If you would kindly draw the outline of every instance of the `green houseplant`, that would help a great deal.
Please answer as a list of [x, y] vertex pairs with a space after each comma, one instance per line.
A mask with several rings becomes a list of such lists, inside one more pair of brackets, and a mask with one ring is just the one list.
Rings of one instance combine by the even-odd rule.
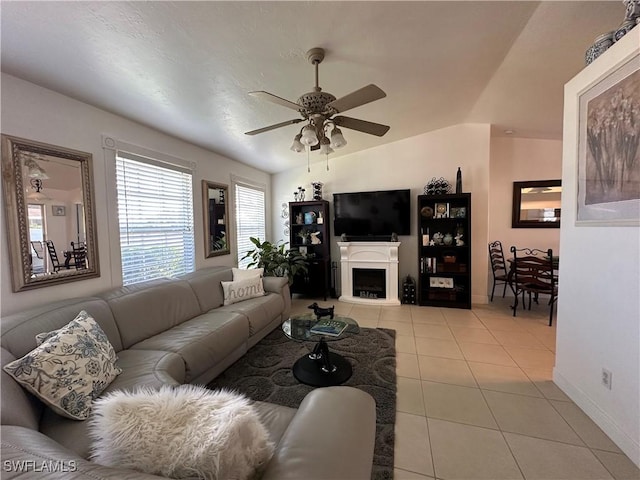
[[305, 275], [309, 272], [306, 259], [298, 250], [285, 248], [287, 244], [280, 241], [274, 244], [268, 241], [261, 242], [258, 238], [250, 237], [250, 241], [255, 245], [254, 249], [247, 252], [243, 259], [251, 258], [248, 268], [264, 268], [264, 276], [273, 276], [288, 277], [289, 286], [291, 285], [295, 276], [300, 275]]

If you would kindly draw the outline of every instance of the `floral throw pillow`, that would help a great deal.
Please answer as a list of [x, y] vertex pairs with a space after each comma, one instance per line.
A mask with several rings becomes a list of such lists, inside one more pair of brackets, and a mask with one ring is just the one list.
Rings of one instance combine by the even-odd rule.
[[230, 305], [248, 299], [265, 295], [262, 279], [258, 276], [230, 282], [221, 281], [223, 289], [224, 295], [224, 305]]
[[[118, 357], [117, 356], [114, 348], [109, 341], [107, 336], [98, 323], [86, 311], [82, 310], [71, 322], [60, 329], [49, 332], [44, 332], [36, 335], [35, 339], [38, 346], [64, 329], [71, 327], [77, 327], [84, 328], [95, 340], [98, 346], [109, 358], [111, 362], [115, 365]], [[116, 365], [116, 369], [120, 370], [118, 374], [122, 372]]]
[[113, 350], [105, 335], [96, 322], [83, 311], [77, 318], [48, 338], [43, 343], [23, 357], [4, 366], [4, 370], [26, 389], [38, 397], [60, 415], [77, 420], [86, 420], [90, 415], [92, 401], [123, 371], [111, 360], [109, 347]]

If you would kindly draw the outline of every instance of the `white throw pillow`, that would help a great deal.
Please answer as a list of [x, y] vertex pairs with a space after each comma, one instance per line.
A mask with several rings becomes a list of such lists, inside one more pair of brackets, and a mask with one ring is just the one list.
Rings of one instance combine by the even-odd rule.
[[4, 366], [4, 370], [25, 388], [51, 407], [56, 413], [69, 418], [79, 420], [86, 420], [91, 412], [92, 401], [123, 371], [112, 361], [111, 352], [115, 358], [115, 352], [99, 325], [83, 310], [73, 321], [48, 338], [43, 343], [23, 357]]
[[249, 399], [237, 393], [224, 390], [216, 391], [193, 385], [184, 385], [177, 387], [165, 385], [158, 391], [144, 386], [135, 392], [116, 391], [95, 401], [95, 414], [89, 422], [89, 435], [93, 439], [91, 459], [100, 465], [128, 468], [169, 478], [195, 477], [213, 480], [248, 479], [271, 458], [274, 449], [267, 432]]
[[227, 282], [223, 281], [221, 282], [224, 294], [224, 305], [229, 305], [252, 298], [263, 296], [265, 295], [262, 278], [255, 276], [242, 280]]
[[233, 267], [232, 270], [233, 279], [234, 281], [257, 277], [262, 277], [264, 272], [264, 268], [248, 269], [240, 269]]

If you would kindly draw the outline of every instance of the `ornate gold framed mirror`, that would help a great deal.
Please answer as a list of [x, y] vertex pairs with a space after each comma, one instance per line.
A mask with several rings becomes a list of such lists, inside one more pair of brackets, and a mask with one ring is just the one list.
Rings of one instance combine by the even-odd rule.
[[228, 186], [223, 184], [214, 183], [206, 180], [202, 180], [203, 209], [204, 217], [204, 226], [205, 258], [223, 255], [230, 254], [230, 240], [228, 224], [229, 219], [228, 208]]
[[2, 135], [2, 174], [6, 229], [12, 276], [13, 291], [16, 292], [100, 276], [97, 245], [93, 191], [92, 154], [6, 135]]

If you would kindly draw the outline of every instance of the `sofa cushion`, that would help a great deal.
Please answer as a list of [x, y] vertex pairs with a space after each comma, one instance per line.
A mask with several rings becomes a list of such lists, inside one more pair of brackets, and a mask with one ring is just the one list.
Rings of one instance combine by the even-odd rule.
[[110, 305], [116, 323], [120, 331], [123, 348], [127, 348], [136, 343], [172, 328], [200, 314], [200, 309], [198, 301], [193, 291], [187, 282], [179, 280], [160, 279], [115, 289], [100, 296]]
[[123, 348], [119, 331], [110, 308], [104, 300], [94, 297], [87, 297], [64, 300], [37, 307], [21, 312], [2, 317], [2, 335], [0, 339], [2, 346], [13, 354], [16, 358], [20, 358], [37, 346], [35, 338], [37, 334], [57, 330], [64, 326], [74, 319], [81, 310], [85, 310], [100, 325], [117, 353]]
[[[174, 353], [148, 350], [126, 350], [119, 353], [118, 364], [123, 368], [123, 372], [108, 386], [102, 394], [103, 396], [115, 391], [134, 391], [141, 386], [158, 389], [165, 385], [180, 385], [184, 380], [184, 363], [181, 357]], [[45, 409], [40, 426], [40, 431], [83, 458], [88, 458], [90, 453], [90, 441], [87, 421], [80, 422], [60, 416], [49, 409]]]
[[223, 305], [224, 301], [223, 292], [221, 281], [233, 281], [232, 270], [228, 267], [210, 267], [195, 271], [180, 277], [189, 283], [198, 299], [201, 310], [202, 314]]
[[113, 348], [96, 322], [83, 311], [66, 327], [59, 330], [38, 347], [20, 359], [5, 365], [3, 369], [29, 391], [39, 398], [59, 414], [79, 421], [88, 418], [91, 411], [91, 403], [121, 371], [112, 360]]
[[278, 318], [284, 307], [284, 301], [281, 295], [268, 294], [267, 295], [237, 303], [221, 307], [216, 311], [227, 312], [234, 312], [242, 315], [247, 319], [249, 326], [249, 335], [252, 336], [273, 322], [274, 319]]
[[134, 392], [115, 392], [96, 402], [96, 414], [90, 422], [90, 434], [94, 441], [91, 458], [101, 465], [125, 467], [148, 473], [174, 478], [197, 477], [223, 480], [227, 479], [248, 480], [256, 470], [267, 462], [273, 453], [273, 444], [269, 442], [269, 437], [249, 399], [237, 393], [225, 390], [215, 391], [191, 385], [184, 385], [179, 387], [166, 387], [156, 391], [144, 389]]
[[262, 279], [258, 276], [253, 276], [241, 280], [226, 282], [221, 282], [224, 294], [224, 305], [229, 305], [244, 301], [248, 299], [264, 296], [265, 292], [263, 286]]
[[[30, 394], [17, 382], [2, 369], [0, 391], [2, 408], [0, 408], [1, 422], [2, 425], [12, 425], [21, 426], [37, 430], [38, 428], [39, 420], [43, 410], [43, 404], [34, 396]], [[17, 359], [9, 352], [3, 348], [1, 350], [1, 367]]]
[[131, 346], [132, 349], [155, 350], [174, 352], [182, 357], [186, 368], [186, 382], [190, 382], [195, 378], [223, 360], [241, 345], [245, 345], [249, 334], [249, 327], [245, 317], [232, 312], [221, 312], [219, 308], [192, 319]]

